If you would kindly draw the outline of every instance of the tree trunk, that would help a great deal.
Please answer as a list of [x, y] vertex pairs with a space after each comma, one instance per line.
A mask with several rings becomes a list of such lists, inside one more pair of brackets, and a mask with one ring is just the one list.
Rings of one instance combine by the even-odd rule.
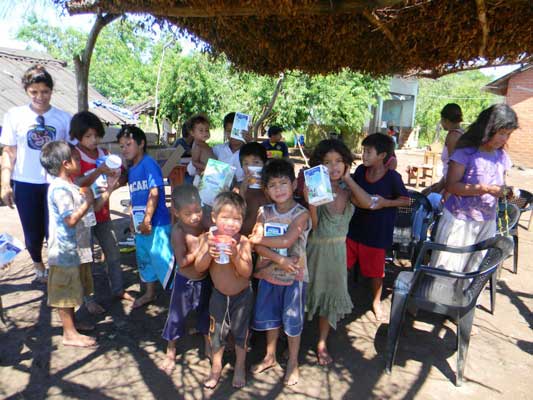
[[82, 54], [78, 54], [74, 55], [73, 59], [75, 70], [77, 89], [77, 94], [78, 112], [88, 110], [88, 83], [90, 64], [92, 55], [97, 38], [101, 30], [107, 25], [119, 17], [120, 14], [104, 14], [99, 13], [96, 18], [88, 37], [85, 48]]
[[270, 101], [263, 113], [253, 125], [253, 132], [254, 140], [257, 141], [258, 135], [258, 130], [262, 123], [267, 118], [271, 111], [274, 105], [278, 95], [281, 90], [283, 81], [285, 76], [283, 73], [281, 73], [273, 93]]

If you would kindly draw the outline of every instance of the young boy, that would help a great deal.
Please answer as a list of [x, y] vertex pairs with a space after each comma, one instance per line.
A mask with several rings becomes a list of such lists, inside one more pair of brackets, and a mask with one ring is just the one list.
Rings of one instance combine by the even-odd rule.
[[241, 234], [248, 236], [251, 234], [257, 218], [257, 213], [260, 207], [268, 203], [268, 201], [262, 187], [260, 177], [262, 169], [267, 160], [267, 156], [266, 151], [262, 145], [256, 142], [250, 142], [241, 147], [239, 156], [241, 165], [244, 172], [244, 179], [240, 186], [239, 192], [246, 202], [246, 212], [241, 230]]
[[222, 359], [227, 337], [230, 331], [235, 341], [236, 359], [232, 383], [233, 387], [239, 388], [244, 386], [246, 382], [245, 365], [249, 323], [253, 307], [253, 294], [250, 285], [250, 277], [252, 272], [251, 247], [249, 240], [244, 236], [239, 234], [245, 213], [246, 205], [241, 196], [232, 192], [223, 192], [216, 197], [213, 206], [212, 217], [217, 229], [200, 235], [199, 246], [195, 263], [196, 270], [200, 273], [205, 273], [208, 269], [214, 286], [209, 305], [210, 320], [209, 339], [211, 344], [212, 354], [211, 372], [204, 384], [206, 388], [214, 388], [217, 384], [222, 371]]
[[[267, 345], [266, 354], [262, 362], [253, 368], [253, 373], [260, 373], [276, 365], [276, 347], [279, 334], [279, 327], [283, 328], [288, 337], [289, 357], [284, 383], [289, 386], [297, 384], [299, 379], [298, 356], [301, 334], [303, 328], [306, 287], [308, 276], [306, 253], [307, 236], [311, 228], [310, 213], [293, 199], [296, 183], [293, 164], [286, 159], [272, 159], [263, 167], [262, 180], [266, 192], [273, 203], [260, 208], [253, 235], [249, 238], [260, 257], [256, 267], [255, 277], [259, 279], [259, 283], [252, 328], [259, 331], [267, 331]], [[280, 236], [266, 236], [271, 227], [278, 227]]]
[[267, 133], [268, 137], [262, 144], [266, 150], [269, 159], [274, 158], [287, 158], [289, 157], [287, 144], [282, 141], [283, 139], [282, 135], [283, 129], [278, 126], [270, 126]]
[[136, 232], [135, 239], [137, 263], [141, 280], [146, 283], [146, 293], [134, 301], [133, 308], [139, 308], [153, 301], [156, 296], [156, 283], [159, 279], [164, 289], [169, 286], [174, 264], [174, 257], [170, 241], [170, 215], [165, 203], [165, 197], [164, 184], [161, 170], [157, 163], [146, 152], [147, 143], [145, 133], [139, 128], [135, 126], [124, 126], [118, 133], [117, 138], [124, 158], [132, 164], [128, 171], [128, 181], [131, 199], [133, 225]]
[[60, 141], [54, 141], [46, 144], [42, 149], [40, 156], [40, 161], [42, 165], [49, 174], [56, 177], [50, 185], [48, 191], [49, 228], [50, 232], [48, 247], [48, 260], [50, 267], [48, 283], [48, 305], [57, 309], [63, 326], [63, 346], [91, 347], [96, 344], [95, 340], [88, 336], [82, 335], [77, 331], [74, 320], [74, 308], [82, 304], [84, 294], [90, 294], [93, 285], [89, 262], [81, 265], [79, 244], [86, 248], [86, 243], [78, 243], [82, 238], [90, 236], [90, 227], [85, 224], [84, 217], [95, 201], [90, 189], [80, 188], [72, 182], [72, 177], [79, 173], [80, 168], [78, 160], [72, 156], [72, 150], [66, 142]]
[[168, 341], [166, 357], [161, 367], [169, 375], [175, 367], [176, 347], [176, 340], [183, 336], [185, 332], [185, 324], [188, 314], [194, 309], [197, 313], [197, 331], [204, 336], [205, 352], [210, 357], [210, 347], [207, 334], [209, 330], [209, 300], [211, 293], [211, 284], [207, 271], [199, 272], [195, 269], [194, 264], [199, 243], [199, 236], [209, 228], [209, 222], [204, 217], [201, 205], [201, 201], [198, 191], [193, 185], [185, 184], [172, 189], [172, 212], [178, 221], [173, 226], [171, 240], [175, 258], [176, 271], [169, 308], [169, 312], [163, 332], [162, 337]]
[[385, 260], [385, 252], [392, 244], [393, 231], [398, 207], [409, 205], [409, 197], [400, 174], [386, 166], [394, 151], [394, 140], [389, 136], [376, 133], [368, 136], [363, 140], [363, 164], [358, 167], [353, 176], [354, 181], [369, 194], [381, 196], [376, 206], [371, 209], [366, 209], [357, 207], [351, 220], [346, 242], [347, 248], [347, 262], [349, 270], [359, 260], [360, 274], [371, 279], [372, 293], [372, 308], [378, 322], [382, 319], [381, 296], [383, 283]]
[[196, 170], [196, 176], [199, 176], [203, 174], [209, 158], [216, 158], [212, 148], [206, 143], [210, 136], [209, 130], [210, 126], [209, 121], [205, 116], [199, 114], [194, 116], [190, 119], [191, 133], [194, 140], [192, 147], [191, 154], [192, 159], [191, 162]]
[[[97, 159], [106, 157], [109, 153], [98, 146], [100, 140], [105, 134], [104, 126], [96, 115], [87, 111], [83, 111], [74, 115], [70, 124], [70, 137], [77, 140], [76, 151], [80, 159], [80, 175], [76, 177], [76, 184], [82, 187], [90, 187], [100, 175], [106, 175], [108, 184], [120, 176], [120, 170], [115, 171], [107, 168], [105, 161], [97, 165]], [[119, 248], [116, 234], [110, 217], [109, 202], [105, 201], [99, 211], [95, 210], [97, 224], [91, 228], [92, 235], [96, 238], [104, 253], [109, 284], [112, 296], [117, 299], [124, 299], [130, 301], [134, 301], [133, 297], [124, 290]], [[104, 309], [91, 298], [87, 305], [88, 310], [93, 314], [104, 313]]]

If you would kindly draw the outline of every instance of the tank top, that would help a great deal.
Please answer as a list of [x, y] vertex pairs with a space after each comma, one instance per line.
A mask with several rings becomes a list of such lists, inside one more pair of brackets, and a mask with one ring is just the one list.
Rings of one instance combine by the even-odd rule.
[[[299, 269], [296, 273], [288, 273], [270, 259], [260, 256], [256, 268], [255, 277], [259, 279], [263, 279], [275, 285], [288, 286], [292, 284], [295, 280], [298, 281], [308, 282], [309, 278], [308, 276], [306, 252], [307, 239], [311, 226], [311, 222], [309, 218], [306, 229], [300, 235], [290, 248], [286, 249], [271, 249], [281, 254], [290, 257], [297, 257]], [[308, 213], [308, 210], [301, 205], [296, 203], [294, 207], [287, 212], [282, 214], [276, 210], [275, 204], [270, 204], [260, 207], [259, 211], [264, 227], [267, 223], [277, 227], [285, 228], [285, 233], [291, 223], [303, 213]], [[268, 236], [265, 228], [265, 236]]]

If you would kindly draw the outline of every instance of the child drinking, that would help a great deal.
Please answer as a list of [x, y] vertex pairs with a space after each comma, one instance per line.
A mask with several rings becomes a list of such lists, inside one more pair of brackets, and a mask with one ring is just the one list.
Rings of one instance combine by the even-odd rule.
[[250, 142], [241, 147], [239, 156], [241, 165], [244, 172], [244, 179], [240, 186], [239, 192], [246, 202], [246, 212], [242, 228], [240, 233], [246, 236], [251, 234], [257, 218], [257, 213], [260, 207], [268, 203], [268, 201], [262, 187], [261, 180], [261, 172], [263, 167], [267, 160], [266, 151], [262, 145], [256, 142]]
[[192, 158], [191, 162], [196, 171], [196, 176], [199, 176], [203, 174], [209, 158], [216, 158], [211, 147], [206, 143], [210, 136], [209, 130], [210, 126], [209, 121], [204, 115], [199, 114], [199, 115], [194, 116], [190, 119], [191, 133], [194, 140], [191, 153]]
[[[496, 232], [496, 218], [498, 198], [513, 193], [505, 184], [505, 172], [513, 166], [504, 148], [511, 134], [518, 126], [516, 113], [507, 105], [498, 103], [481, 112], [476, 120], [460, 138], [450, 159], [445, 188], [450, 195], [444, 204], [443, 214], [439, 222], [435, 238], [436, 242], [452, 246], [465, 246], [477, 243], [493, 236]], [[431, 265], [453, 271], [463, 271], [478, 266], [479, 254], [473, 254], [469, 261], [468, 255], [445, 253], [436, 253], [432, 258]]]
[[[82, 187], [89, 187], [94, 184], [99, 176], [104, 175], [109, 178], [107, 182], [108, 186], [111, 180], [120, 177], [120, 170], [111, 170], [104, 161], [97, 165], [97, 160], [105, 158], [109, 153], [98, 146], [100, 140], [105, 134], [104, 126], [98, 117], [89, 111], [83, 111], [74, 115], [70, 124], [70, 137], [77, 140], [76, 150], [80, 158], [80, 174], [76, 179], [76, 183]], [[119, 249], [117, 237], [110, 217], [109, 202], [105, 201], [100, 210], [95, 212], [97, 224], [91, 228], [92, 234], [97, 240], [104, 254], [107, 267], [107, 274], [112, 296], [117, 299], [135, 301], [131, 295], [124, 291]], [[100, 313], [105, 310], [93, 300], [86, 305], [90, 313]]]
[[146, 293], [134, 301], [133, 308], [142, 307], [155, 299], [156, 281], [160, 282], [164, 289], [168, 287], [174, 264], [174, 258], [170, 241], [170, 216], [165, 201], [164, 183], [161, 170], [157, 163], [146, 153], [147, 143], [145, 133], [139, 128], [135, 126], [124, 126], [118, 133], [117, 138], [124, 158], [132, 164], [128, 171], [128, 181], [131, 199], [132, 216], [136, 233], [135, 238], [137, 263], [141, 280], [146, 283]]
[[79, 172], [80, 166], [69, 145], [62, 141], [52, 141], [43, 146], [40, 156], [40, 161], [45, 170], [55, 178], [49, 186], [48, 193], [49, 226], [48, 259], [50, 268], [48, 283], [48, 305], [57, 309], [63, 326], [63, 346], [91, 347], [96, 344], [95, 339], [81, 334], [77, 330], [74, 319], [74, 309], [82, 304], [84, 295], [88, 295], [92, 292], [93, 284], [90, 268], [90, 262], [81, 264], [79, 246], [86, 248], [87, 242], [81, 244], [80, 239], [89, 235], [90, 230], [83, 218], [94, 202], [94, 198], [90, 189], [85, 188], [81, 189], [71, 181]]
[[209, 338], [212, 350], [212, 361], [210, 375], [203, 385], [208, 388], [214, 388], [217, 384], [222, 371], [222, 358], [227, 337], [230, 331], [234, 339], [236, 359], [232, 386], [238, 388], [243, 387], [246, 381], [245, 366], [249, 322], [253, 307], [253, 295], [250, 285], [250, 277], [252, 272], [251, 247], [249, 240], [244, 236], [239, 234], [245, 213], [246, 205], [241, 196], [232, 192], [222, 192], [215, 198], [212, 215], [216, 228], [215, 232], [207, 232], [200, 236], [199, 247], [194, 265], [198, 273], [205, 273], [208, 269], [214, 286], [209, 305], [210, 321]]
[[359, 207], [368, 208], [372, 205], [371, 197], [355, 183], [350, 174], [350, 167], [353, 162], [353, 157], [350, 151], [342, 141], [332, 139], [322, 141], [316, 146], [309, 162], [312, 167], [321, 164], [327, 166], [334, 195], [334, 201], [329, 203], [318, 206], [309, 205], [309, 209], [313, 228], [308, 241], [307, 250], [307, 258], [309, 273], [307, 304], [308, 319], [312, 320], [315, 314], [319, 314], [319, 337], [317, 345], [317, 357], [319, 365], [326, 365], [332, 362], [326, 343], [330, 328], [336, 329], [337, 322], [352, 311], [353, 305], [347, 289], [346, 248], [345, 242], [348, 229], [354, 210], [351, 200]]
[[175, 367], [176, 349], [176, 340], [183, 336], [185, 332], [185, 324], [188, 314], [194, 309], [197, 313], [197, 331], [204, 335], [205, 352], [209, 357], [211, 353], [208, 339], [209, 323], [209, 300], [211, 293], [211, 282], [206, 271], [200, 273], [193, 267], [198, 247], [198, 237], [208, 229], [209, 225], [203, 217], [200, 197], [197, 189], [189, 183], [173, 188], [172, 195], [172, 212], [177, 220], [172, 230], [171, 240], [175, 258], [176, 270], [167, 320], [163, 332], [162, 337], [168, 341], [166, 357], [161, 369], [170, 374]]
[[350, 269], [358, 260], [361, 275], [371, 279], [372, 293], [372, 308], [377, 321], [382, 320], [381, 299], [385, 262], [385, 252], [392, 244], [394, 224], [398, 207], [409, 205], [409, 197], [400, 174], [385, 165], [394, 152], [394, 142], [390, 136], [379, 133], [368, 135], [362, 142], [363, 150], [363, 164], [358, 167], [353, 175], [353, 179], [363, 190], [372, 195], [379, 195], [377, 203], [370, 209], [357, 207], [351, 220], [346, 241], [347, 251], [347, 265]]
[[[253, 373], [260, 373], [277, 365], [276, 354], [277, 340], [281, 326], [288, 337], [289, 357], [284, 383], [289, 386], [297, 384], [299, 379], [298, 357], [301, 335], [303, 328], [306, 287], [309, 280], [307, 266], [306, 252], [307, 236], [311, 227], [309, 212], [294, 200], [293, 195], [296, 185], [293, 163], [285, 159], [272, 159], [263, 167], [262, 182], [267, 194], [273, 203], [260, 208], [253, 234], [250, 239], [259, 258], [254, 276], [259, 279], [259, 282], [252, 328], [259, 331], [267, 331], [267, 345], [266, 354], [262, 362], [253, 368]], [[266, 236], [270, 226], [279, 228], [281, 234], [277, 236]]]

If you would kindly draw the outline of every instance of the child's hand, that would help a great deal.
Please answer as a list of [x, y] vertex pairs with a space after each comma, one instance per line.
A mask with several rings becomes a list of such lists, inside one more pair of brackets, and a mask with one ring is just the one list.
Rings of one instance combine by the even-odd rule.
[[351, 171], [351, 166], [347, 164], [345, 164], [345, 171], [342, 178], [343, 181], [346, 182], [352, 179], [350, 171]]
[[120, 177], [120, 173], [118, 174], [112, 174], [107, 177], [107, 188], [106, 190], [111, 193], [113, 191], [118, 187], [118, 182]]
[[379, 195], [371, 195], [375, 198], [377, 198], [377, 200], [372, 203], [370, 209], [372, 210], [376, 210], [387, 207], [386, 206], [386, 199]]
[[278, 264], [285, 272], [292, 273], [296, 273], [299, 269], [299, 267], [297, 263], [299, 258], [295, 256], [288, 257], [284, 257], [282, 256], [279, 263]]
[[83, 197], [88, 204], [91, 205], [94, 203], [94, 195], [90, 187], [81, 187], [80, 190], [80, 192]]
[[238, 255], [237, 246], [237, 242], [235, 239], [231, 238], [231, 242], [230, 242], [228, 247], [224, 250], [226, 254], [228, 254], [229, 255], [231, 259], [233, 259]]
[[259, 227], [255, 226], [253, 231], [251, 235], [249, 235], [249, 239], [251, 244], [256, 245], [261, 243], [263, 236], [263, 232], [261, 227]]
[[143, 221], [140, 223], [138, 228], [141, 234], [147, 235], [151, 234], [152, 230], [152, 227], [151, 220], [150, 220], [145, 217]]
[[216, 245], [215, 237], [213, 233], [209, 231], [207, 236], [208, 250], [210, 256], [214, 259], [218, 258], [220, 254], [220, 253]]
[[99, 174], [109, 175], [113, 173], [113, 170], [108, 167], [105, 162], [103, 162], [97, 168], [97, 172], [98, 170]]

